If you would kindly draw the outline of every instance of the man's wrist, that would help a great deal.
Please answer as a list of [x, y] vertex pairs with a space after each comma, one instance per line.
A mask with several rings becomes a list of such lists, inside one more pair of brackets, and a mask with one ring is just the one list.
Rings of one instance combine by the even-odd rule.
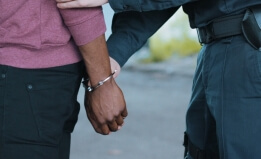
[[87, 73], [90, 80], [91, 85], [95, 85], [96, 84], [103, 79], [107, 78], [111, 73], [110, 61], [109, 60], [108, 52], [104, 35], [102, 35], [91, 42], [85, 45], [79, 47], [81, 53], [85, 64], [86, 70]]
[[97, 88], [101, 86], [106, 82], [112, 78], [113, 78], [113, 76], [116, 72], [118, 70], [115, 70], [115, 71], [111, 73], [108, 77], [103, 80], [99, 81], [97, 84], [93, 86], [89, 85], [89, 83], [90, 79], [88, 78], [83, 80], [83, 82], [82, 82], [84, 87], [87, 91], [92, 92], [97, 89]]

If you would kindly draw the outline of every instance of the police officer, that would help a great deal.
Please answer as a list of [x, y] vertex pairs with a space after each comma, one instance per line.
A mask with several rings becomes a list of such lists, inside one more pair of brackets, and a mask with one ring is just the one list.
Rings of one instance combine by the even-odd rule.
[[[130, 56], [142, 46], [150, 36], [158, 30], [177, 10], [181, 5], [184, 11], [188, 14], [191, 28], [197, 28], [200, 42], [202, 44], [202, 48], [198, 56], [198, 62], [194, 78], [191, 100], [189, 106], [186, 117], [186, 135], [184, 144], [189, 153], [185, 153], [186, 159], [240, 159], [261, 158], [260, 144], [261, 140], [260, 134], [261, 130], [261, 54], [260, 50], [261, 42], [261, 1], [257, 0], [165, 0], [158, 1], [137, 0], [109, 0], [110, 5], [114, 9], [115, 13], [112, 26], [112, 34], [108, 41], [108, 46], [111, 57], [122, 67]], [[59, 8], [73, 7], [94, 6], [106, 3], [108, 0], [57, 0]]]

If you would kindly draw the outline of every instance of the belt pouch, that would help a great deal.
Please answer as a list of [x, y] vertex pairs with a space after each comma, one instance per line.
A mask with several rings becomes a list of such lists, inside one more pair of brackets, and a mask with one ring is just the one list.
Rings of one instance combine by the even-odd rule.
[[251, 45], [256, 49], [260, 51], [261, 51], [261, 6], [259, 5], [260, 6], [255, 6], [248, 9], [247, 9], [242, 22], [242, 31], [245, 38], [248, 42]]

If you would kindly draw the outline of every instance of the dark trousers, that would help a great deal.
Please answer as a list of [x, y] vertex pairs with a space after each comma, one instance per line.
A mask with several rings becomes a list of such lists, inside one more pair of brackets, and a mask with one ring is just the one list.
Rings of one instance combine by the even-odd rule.
[[82, 78], [83, 66], [82, 62], [79, 63], [58, 67], [43, 69], [22, 69], [0, 65], [0, 159], [69, 159], [70, 143], [70, 133], [72, 132], [76, 122], [79, 110], [79, 104], [77, 101], [77, 95], [80, 83]]
[[[203, 150], [206, 150], [207, 155], [207, 159], [212, 159], [211, 155], [219, 154], [220, 159], [240, 159], [261, 158], [261, 153], [260, 148], [261, 138], [260, 134], [261, 130], [261, 52], [251, 47], [246, 41], [243, 36], [235, 36], [219, 40], [203, 46], [198, 58], [198, 63], [193, 83], [193, 90], [191, 99], [186, 118], [187, 124], [187, 132], [190, 139], [193, 144]], [[193, 159], [190, 155], [188, 158]]]

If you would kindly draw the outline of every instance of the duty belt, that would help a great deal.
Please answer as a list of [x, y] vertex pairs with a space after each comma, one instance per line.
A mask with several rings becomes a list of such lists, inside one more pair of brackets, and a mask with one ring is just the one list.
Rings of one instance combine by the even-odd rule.
[[206, 44], [211, 42], [217, 39], [223, 38], [231, 36], [238, 35], [242, 33], [242, 29], [241, 24], [244, 14], [238, 14], [236, 15], [232, 15], [215, 19], [212, 21], [206, 26], [199, 28], [197, 28], [199, 42], [202, 44]]

